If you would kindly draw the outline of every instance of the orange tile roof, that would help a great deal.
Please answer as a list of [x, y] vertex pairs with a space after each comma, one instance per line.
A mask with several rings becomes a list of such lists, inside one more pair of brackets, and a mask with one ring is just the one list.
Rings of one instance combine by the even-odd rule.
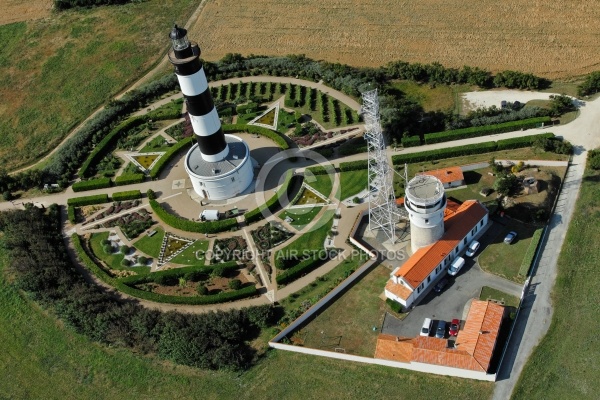
[[458, 332], [454, 348], [447, 348], [447, 340], [428, 337], [416, 337], [413, 343], [412, 361], [486, 372], [488, 371], [495, 346], [505, 307], [490, 302], [473, 300], [463, 329]]
[[443, 184], [458, 181], [464, 180], [464, 176], [461, 167], [449, 167], [441, 169], [428, 171], [417, 174], [420, 175], [428, 175], [433, 176], [440, 180]]
[[480, 366], [487, 372], [491, 360], [504, 312], [504, 307], [493, 302], [474, 300], [472, 303], [463, 329], [459, 331], [456, 340], [456, 344], [458, 348], [463, 349], [473, 356]]
[[440, 240], [433, 244], [419, 249], [405, 262], [395, 275], [400, 276], [413, 288], [417, 288], [436, 267], [458, 244], [477, 223], [487, 214], [487, 210], [477, 200], [470, 200], [465, 202], [456, 209], [456, 212], [444, 219], [446, 231]]
[[411, 361], [413, 349], [413, 338], [398, 337], [396, 336], [385, 334], [379, 334], [376, 345], [375, 358], [385, 359], [409, 363]]
[[410, 294], [414, 291], [401, 284], [396, 284], [391, 278], [387, 283], [385, 287], [385, 289], [402, 299], [407, 300], [410, 295]]
[[396, 205], [399, 207], [403, 206], [405, 201], [405, 198], [403, 197], [401, 197], [396, 199]]

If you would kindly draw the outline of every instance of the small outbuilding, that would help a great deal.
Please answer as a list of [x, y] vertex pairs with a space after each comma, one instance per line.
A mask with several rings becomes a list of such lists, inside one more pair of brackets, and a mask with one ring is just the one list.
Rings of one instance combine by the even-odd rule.
[[461, 167], [449, 167], [441, 169], [428, 171], [418, 174], [421, 175], [428, 175], [433, 176], [441, 181], [445, 189], [452, 188], [465, 185], [465, 181], [463, 173]]
[[539, 192], [539, 181], [535, 178], [531, 176], [523, 178], [523, 185], [524, 195], [540, 193]]

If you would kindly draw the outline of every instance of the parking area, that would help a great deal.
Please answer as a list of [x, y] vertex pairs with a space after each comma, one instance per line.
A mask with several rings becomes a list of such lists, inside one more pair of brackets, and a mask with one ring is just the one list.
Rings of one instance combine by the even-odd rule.
[[[390, 314], [386, 314], [381, 333], [407, 337], [414, 337], [419, 335], [424, 319], [432, 318], [434, 330], [438, 320], [450, 321], [455, 318], [463, 321], [466, 315], [465, 306], [472, 298], [478, 298], [482, 287], [487, 286], [515, 296], [520, 297], [523, 286], [500, 277], [484, 272], [477, 263], [477, 258], [484, 247], [482, 242], [482, 247], [476, 255], [475, 259], [464, 257], [466, 261], [465, 265], [460, 271], [456, 277], [447, 276], [449, 283], [439, 294], [431, 290], [409, 314], [405, 319], [399, 320]], [[501, 229], [502, 225], [494, 224], [487, 232], [493, 235], [495, 231]]]

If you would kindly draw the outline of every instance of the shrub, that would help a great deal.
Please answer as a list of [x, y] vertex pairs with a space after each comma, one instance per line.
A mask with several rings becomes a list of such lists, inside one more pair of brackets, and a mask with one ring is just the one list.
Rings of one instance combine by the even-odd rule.
[[402, 311], [402, 305], [396, 301], [395, 301], [391, 299], [386, 299], [386, 303], [390, 308], [393, 312], [397, 313], [401, 313]]
[[232, 133], [237, 132], [246, 132], [266, 137], [274, 141], [281, 149], [285, 150], [289, 148], [289, 145], [284, 136], [277, 131], [273, 131], [269, 129], [257, 126], [250, 125], [236, 124], [223, 124], [222, 128], [224, 132]]
[[125, 201], [129, 200], [140, 199], [142, 196], [140, 190], [132, 190], [130, 191], [116, 192], [112, 194], [112, 197], [113, 201]]
[[472, 127], [448, 131], [426, 134], [425, 137], [425, 144], [431, 144], [476, 137], [525, 129], [534, 128], [543, 123], [547, 123], [551, 121], [550, 117], [543, 117], [533, 118], [517, 121], [513, 121], [500, 124]]
[[155, 200], [156, 198], [156, 196], [153, 190], [152, 189], [148, 189], [146, 193], [149, 200]]
[[590, 167], [591, 168], [595, 170], [600, 170], [600, 150], [590, 150], [588, 153], [588, 163]]
[[533, 135], [521, 137], [506, 139], [501, 140], [497, 141], [497, 150], [513, 149], [517, 148], [528, 147], [533, 145], [541, 140], [551, 139], [555, 137], [553, 133], [545, 133], [540, 135]]
[[405, 147], [413, 147], [421, 145], [421, 140], [419, 136], [406, 136], [401, 139], [401, 144]]
[[360, 170], [368, 168], [368, 161], [366, 160], [357, 160], [359, 161], [343, 162], [339, 164], [339, 168], [341, 172], [348, 171]]
[[216, 277], [224, 277], [226, 273], [226, 269], [221, 267], [215, 267], [212, 272], [211, 275], [211, 276]]
[[76, 223], [75, 207], [73, 205], [69, 205], [67, 208], [67, 213], [68, 219], [72, 224]]
[[544, 228], [538, 228], [534, 233], [528, 248], [521, 265], [518, 274], [525, 277], [528, 276], [529, 270], [531, 269], [537, 250], [543, 234]]
[[120, 252], [125, 255], [129, 253], [130, 249], [129, 246], [125, 245], [122, 245], [120, 248]]
[[476, 144], [453, 147], [414, 153], [402, 154], [393, 156], [392, 160], [394, 164], [415, 163], [415, 162], [428, 161], [455, 157], [490, 152], [495, 151], [497, 147], [495, 142], [485, 142]]
[[208, 288], [204, 285], [198, 285], [197, 290], [198, 294], [203, 296], [208, 294]]
[[228, 285], [230, 289], [235, 290], [241, 289], [242, 283], [239, 279], [234, 279], [230, 281], [229, 281]]
[[100, 194], [96, 195], [86, 196], [74, 198], [70, 198], [67, 200], [67, 204], [74, 207], [79, 207], [89, 205], [100, 204], [109, 202], [110, 200], [107, 194]]
[[121, 266], [125, 267], [129, 267], [131, 265], [131, 261], [127, 259], [124, 258], [121, 262]]
[[79, 175], [82, 177], [88, 177], [94, 174], [92, 166], [96, 164], [109, 152], [110, 148], [116, 144], [121, 135], [129, 130], [138, 126], [146, 122], [147, 118], [146, 116], [141, 116], [128, 119], [120, 124], [108, 133], [94, 148], [80, 168]]
[[110, 244], [106, 244], [102, 246], [104, 253], [108, 254], [112, 254], [113, 250], [112, 246]]
[[150, 179], [156, 179], [165, 167], [170, 161], [178, 152], [192, 143], [192, 137], [187, 137], [178, 142], [174, 145], [169, 148], [165, 153], [156, 163], [149, 173]]
[[325, 262], [326, 261], [319, 258], [308, 258], [295, 266], [284, 271], [276, 277], [277, 284], [286, 284], [297, 279], [303, 275], [310, 272]]
[[86, 181], [82, 181], [74, 183], [72, 187], [73, 191], [76, 192], [99, 189], [103, 188], [107, 188], [111, 186], [112, 182], [110, 178], [100, 178]]
[[584, 81], [578, 87], [578, 96], [582, 96], [594, 94], [600, 91], [600, 71], [594, 71], [586, 76]]
[[122, 175], [115, 178], [114, 182], [116, 186], [127, 185], [131, 184], [142, 183], [145, 179], [145, 175], [143, 174], [125, 174], [127, 175]]
[[148, 263], [148, 259], [144, 256], [139, 256], [137, 259], [137, 263], [141, 265], [146, 265]]
[[216, 233], [230, 230], [237, 227], [237, 222], [235, 218], [231, 218], [217, 221], [195, 222], [169, 213], [155, 200], [150, 200], [151, 207], [155, 214], [165, 223], [177, 229], [189, 232], [206, 233]]

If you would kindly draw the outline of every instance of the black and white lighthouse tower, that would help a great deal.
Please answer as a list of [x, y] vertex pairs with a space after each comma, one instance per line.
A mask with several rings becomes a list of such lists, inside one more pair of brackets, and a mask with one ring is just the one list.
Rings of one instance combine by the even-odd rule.
[[248, 146], [244, 141], [234, 135], [225, 135], [222, 130], [220, 120], [213, 101], [200, 57], [201, 52], [197, 43], [188, 41], [186, 30], [175, 25], [169, 35], [172, 42], [172, 48], [168, 53], [169, 60], [174, 66], [175, 70], [185, 101], [197, 142], [186, 155], [185, 168], [191, 180], [195, 192], [203, 198], [219, 200], [232, 198], [244, 191], [251, 184], [253, 177], [253, 168]]

